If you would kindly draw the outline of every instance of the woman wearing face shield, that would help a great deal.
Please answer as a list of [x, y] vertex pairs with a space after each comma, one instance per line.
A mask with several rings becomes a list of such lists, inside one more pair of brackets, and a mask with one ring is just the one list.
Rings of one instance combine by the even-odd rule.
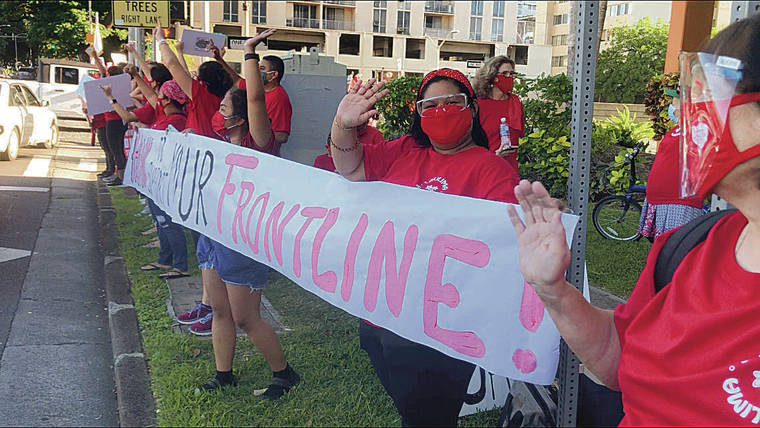
[[[728, 63], [741, 61], [741, 77], [730, 101], [724, 130], [708, 130], [717, 138], [710, 166], [698, 171], [696, 194], [702, 197], [714, 192], [736, 207], [737, 211], [724, 216], [712, 228], [704, 241], [692, 249], [679, 264], [670, 282], [656, 293], [654, 286], [654, 265], [672, 231], [655, 240], [646, 265], [627, 303], [611, 311], [603, 311], [590, 305], [563, 277], [570, 259], [558, 210], [542, 206], [548, 195], [542, 184], [522, 181], [515, 192], [525, 213], [523, 222], [511, 208], [510, 217], [517, 233], [521, 270], [527, 282], [533, 286], [565, 340], [582, 362], [608, 386], [621, 390], [625, 415], [621, 426], [670, 425], [757, 425], [760, 421], [760, 326], [757, 315], [760, 311], [760, 60], [760, 13], [724, 28], [702, 50]], [[682, 115], [690, 108], [704, 112], [704, 105], [687, 106], [682, 102]], [[710, 135], [696, 127], [692, 132]], [[687, 181], [696, 178], [682, 172]], [[681, 143], [691, 144], [686, 137]]]
[[[331, 153], [338, 172], [352, 181], [382, 181], [434, 191], [506, 202], [514, 202], [513, 189], [518, 180], [517, 172], [488, 150], [488, 142], [478, 119], [478, 105], [471, 85], [463, 74], [451, 69], [441, 69], [429, 73], [424, 77], [418, 90], [415, 117], [409, 134], [384, 144], [364, 145], [357, 140], [357, 128], [365, 124], [369, 117], [377, 113], [371, 106], [388, 92], [382, 89], [383, 82], [370, 81], [354, 85], [340, 103], [331, 130]], [[378, 377], [401, 415], [403, 425], [455, 425], [474, 367], [471, 363], [457, 360], [426, 346], [409, 341], [389, 331], [362, 321], [359, 330], [361, 346], [368, 354]]]

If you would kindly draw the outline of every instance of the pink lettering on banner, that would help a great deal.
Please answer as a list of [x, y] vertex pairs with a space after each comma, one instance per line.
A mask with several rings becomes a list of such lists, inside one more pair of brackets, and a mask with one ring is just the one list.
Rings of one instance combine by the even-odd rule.
[[391, 221], [387, 221], [381, 229], [370, 256], [367, 279], [364, 296], [364, 307], [371, 312], [375, 310], [379, 289], [379, 285], [383, 263], [385, 264], [385, 282], [386, 302], [390, 311], [395, 317], [399, 316], [402, 307], [406, 283], [418, 237], [418, 226], [410, 225], [405, 234], [401, 265], [397, 272], [394, 226]]
[[[254, 183], [246, 181], [241, 181], [240, 185], [241, 191], [233, 219], [231, 229], [232, 227], [232, 234], [233, 242], [237, 243], [237, 230], [239, 229], [242, 241], [247, 243], [247, 238], [244, 232], [242, 218], [242, 212], [252, 198], [254, 189]], [[243, 199], [247, 192], [247, 196], [244, 203]], [[236, 225], [238, 226], [236, 230]]]
[[358, 222], [350, 236], [348, 243], [344, 260], [344, 271], [341, 286], [341, 296], [344, 301], [349, 301], [353, 285], [356, 259], [358, 248], [368, 225], [368, 216], [363, 212]]
[[258, 159], [254, 156], [243, 155], [231, 153], [225, 157], [225, 162], [229, 167], [225, 182], [221, 190], [218, 201], [217, 214], [217, 227], [220, 234], [222, 233], [221, 216], [222, 206], [224, 197], [228, 194], [230, 195], [234, 194], [235, 189], [235, 185], [229, 181], [234, 167], [239, 166], [248, 169], [255, 169], [258, 163]]
[[132, 160], [133, 158], [131, 175], [132, 179], [141, 186], [145, 186], [147, 182], [146, 168], [145, 167], [146, 160], [152, 149], [152, 139], [144, 137], [138, 133], [138, 137], [135, 141], [135, 147], [132, 153]]
[[271, 261], [268, 236], [270, 228], [271, 226], [272, 238], [272, 245], [275, 256], [280, 265], [282, 265], [282, 238], [284, 228], [298, 211], [300, 207], [300, 203], [293, 206], [283, 219], [282, 223], [278, 225], [279, 217], [282, 212], [284, 206], [284, 202], [279, 202], [273, 209], [268, 218], [265, 227], [264, 237], [265, 245], [265, 252], [267, 260]]
[[[259, 240], [260, 226], [263, 220], [268, 202], [270, 194], [271, 193], [267, 192], [260, 195], [255, 199], [248, 216], [246, 224], [246, 229], [245, 234], [248, 245], [254, 254], [258, 254], [258, 244]], [[255, 209], [260, 202], [262, 202], [259, 218], [256, 227], [255, 236], [253, 240], [250, 239], [250, 223]]]
[[337, 283], [337, 276], [334, 271], [329, 270], [320, 274], [318, 272], [318, 258], [320, 249], [323, 241], [326, 235], [336, 222], [338, 217], [339, 209], [337, 207], [329, 210], [324, 221], [317, 231], [313, 242], [311, 259], [312, 267], [312, 281], [320, 288], [331, 293], [335, 291]]
[[526, 282], [524, 282], [519, 318], [523, 326], [528, 330], [532, 332], [536, 332], [543, 319], [545, 307], [533, 288]]
[[537, 363], [535, 355], [531, 350], [527, 349], [518, 349], [513, 353], [512, 360], [516, 367], [523, 373], [529, 373], [535, 370], [537, 366]]
[[315, 218], [324, 218], [328, 210], [322, 207], [306, 207], [301, 210], [301, 216], [306, 217], [306, 220], [296, 235], [294, 242], [293, 267], [294, 274], [299, 278], [301, 274], [301, 255], [300, 246], [301, 240], [307, 229], [311, 223]]
[[446, 258], [450, 257], [473, 266], [482, 268], [488, 264], [490, 257], [489, 247], [482, 241], [471, 240], [448, 234], [441, 234], [434, 239], [428, 265], [428, 269], [424, 291], [423, 316], [423, 322], [425, 334], [460, 353], [473, 357], [482, 358], [485, 354], [485, 345], [475, 332], [450, 330], [439, 327], [437, 323], [438, 311], [438, 304], [442, 303], [452, 308], [458, 306], [460, 296], [455, 286], [450, 283], [443, 284], [443, 271]]

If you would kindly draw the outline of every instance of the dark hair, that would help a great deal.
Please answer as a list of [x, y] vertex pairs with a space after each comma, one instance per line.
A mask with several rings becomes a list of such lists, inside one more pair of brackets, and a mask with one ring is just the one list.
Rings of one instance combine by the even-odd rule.
[[151, 62], [150, 76], [151, 80], [157, 83], [159, 88], [164, 83], [172, 79], [171, 73], [165, 65], [157, 62]]
[[744, 66], [742, 78], [737, 87], [738, 93], [755, 92], [760, 91], [760, 58], [757, 53], [760, 48], [760, 14], [753, 15], [732, 24], [721, 31], [717, 35], [707, 42], [702, 51], [718, 55], [730, 56], [741, 60]]
[[[422, 87], [417, 96], [417, 101], [421, 100], [425, 91], [432, 83], [445, 80], [456, 85], [461, 92], [468, 95], [470, 106], [477, 102], [470, 94], [470, 90], [465, 85], [458, 81], [444, 76], [435, 76]], [[412, 126], [409, 133], [421, 147], [430, 147], [431, 145], [429, 138], [422, 129], [421, 124], [421, 116], [415, 111]], [[478, 110], [473, 119], [471, 134], [474, 144], [483, 147], [488, 148], [488, 139], [480, 123]]]
[[199, 80], [206, 83], [208, 91], [212, 94], [222, 99], [227, 92], [232, 87], [233, 83], [231, 76], [224, 70], [220, 64], [214, 61], [208, 61], [210, 62], [205, 62], [198, 68], [198, 76]]
[[263, 57], [262, 59], [268, 61], [271, 67], [271, 71], [275, 71], [278, 73], [277, 80], [279, 83], [284, 75], [285, 70], [283, 61], [280, 57], [272, 55], [268, 55]]
[[118, 65], [113, 65], [107, 68], [107, 75], [109, 76], [113, 76], [118, 75], [123, 73], [123, 67], [119, 67]]
[[232, 114], [241, 118], [245, 120], [246, 123], [248, 123], [248, 113], [247, 94], [246, 90], [241, 89], [236, 87], [234, 87], [229, 90], [232, 110]]

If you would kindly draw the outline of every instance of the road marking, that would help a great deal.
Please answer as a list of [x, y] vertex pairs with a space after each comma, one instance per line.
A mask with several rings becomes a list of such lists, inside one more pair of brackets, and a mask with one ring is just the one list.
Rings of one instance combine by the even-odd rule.
[[47, 177], [51, 160], [51, 158], [34, 157], [30, 162], [23, 174], [23, 176], [28, 177]]
[[31, 251], [27, 250], [23, 250], [17, 249], [12, 248], [0, 247], [0, 263], [21, 258], [31, 255]]
[[82, 171], [94, 172], [98, 170], [97, 161], [92, 159], [84, 159], [84, 158], [79, 160], [78, 170]]
[[41, 192], [48, 192], [49, 190], [48, 188], [42, 187], [34, 187], [12, 186], [0, 186], [0, 191], [18, 191]]

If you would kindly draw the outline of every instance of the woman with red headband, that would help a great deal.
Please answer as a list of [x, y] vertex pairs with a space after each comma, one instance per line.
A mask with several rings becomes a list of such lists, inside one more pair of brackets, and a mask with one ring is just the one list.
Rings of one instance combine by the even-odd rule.
[[[644, 269], [628, 301], [611, 312], [594, 307], [564, 278], [571, 259], [558, 209], [542, 209], [542, 202], [550, 196], [540, 183], [521, 182], [515, 192], [524, 211], [524, 222], [510, 206], [509, 214], [517, 234], [521, 270], [526, 281], [534, 287], [564, 339], [587, 368], [609, 387], [622, 391], [624, 417], [620, 426], [757, 426], [760, 422], [760, 324], [757, 317], [760, 312], [760, 55], [760, 13], [722, 29], [699, 54], [683, 54], [682, 59], [698, 57], [703, 69], [712, 73], [709, 91], [702, 92], [704, 102], [681, 104], [682, 114], [709, 120], [683, 128], [682, 148], [696, 148], [697, 163], [681, 170], [682, 189], [693, 184], [692, 192], [701, 197], [714, 192], [738, 208], [722, 217], [708, 229], [701, 243], [687, 247], [681, 252], [670, 247], [690, 240], [671, 230], [655, 240]], [[741, 75], [735, 88], [724, 84], [728, 77]], [[680, 253], [683, 258], [674, 266], [666, 262]], [[660, 275], [663, 261], [672, 275]], [[680, 230], [699, 232], [691, 223]], [[713, 97], [717, 90], [729, 87], [721, 97]], [[681, 76], [692, 72], [691, 67], [682, 67]], [[725, 113], [725, 121], [715, 115]], [[726, 109], [712, 108], [718, 104]]]
[[[511, 166], [517, 170], [517, 148], [519, 144], [519, 138], [524, 135], [524, 115], [522, 102], [518, 96], [512, 93], [515, 74], [515, 62], [505, 56], [497, 56], [488, 60], [478, 71], [474, 80], [474, 88], [478, 97], [478, 103], [480, 107], [480, 123], [488, 138], [489, 150], [506, 159]], [[507, 127], [509, 140], [507, 145], [503, 146], [500, 132], [503, 118]]]
[[[461, 72], [445, 68], [426, 74], [417, 93], [416, 114], [409, 134], [384, 144], [364, 145], [357, 140], [357, 129], [376, 113], [372, 106], [388, 91], [382, 89], [383, 83], [371, 79], [363, 85], [355, 84], [340, 103], [331, 130], [332, 157], [338, 172], [352, 181], [383, 181], [433, 191], [506, 202], [515, 202], [513, 190], [518, 180], [517, 172], [489, 151], [486, 137], [480, 125], [477, 101], [470, 83]], [[455, 426], [474, 367], [471, 363], [457, 360], [427, 346], [415, 343], [365, 321], [360, 323], [359, 331], [361, 346], [368, 354], [378, 377], [400, 413], [403, 425], [446, 425]]]

